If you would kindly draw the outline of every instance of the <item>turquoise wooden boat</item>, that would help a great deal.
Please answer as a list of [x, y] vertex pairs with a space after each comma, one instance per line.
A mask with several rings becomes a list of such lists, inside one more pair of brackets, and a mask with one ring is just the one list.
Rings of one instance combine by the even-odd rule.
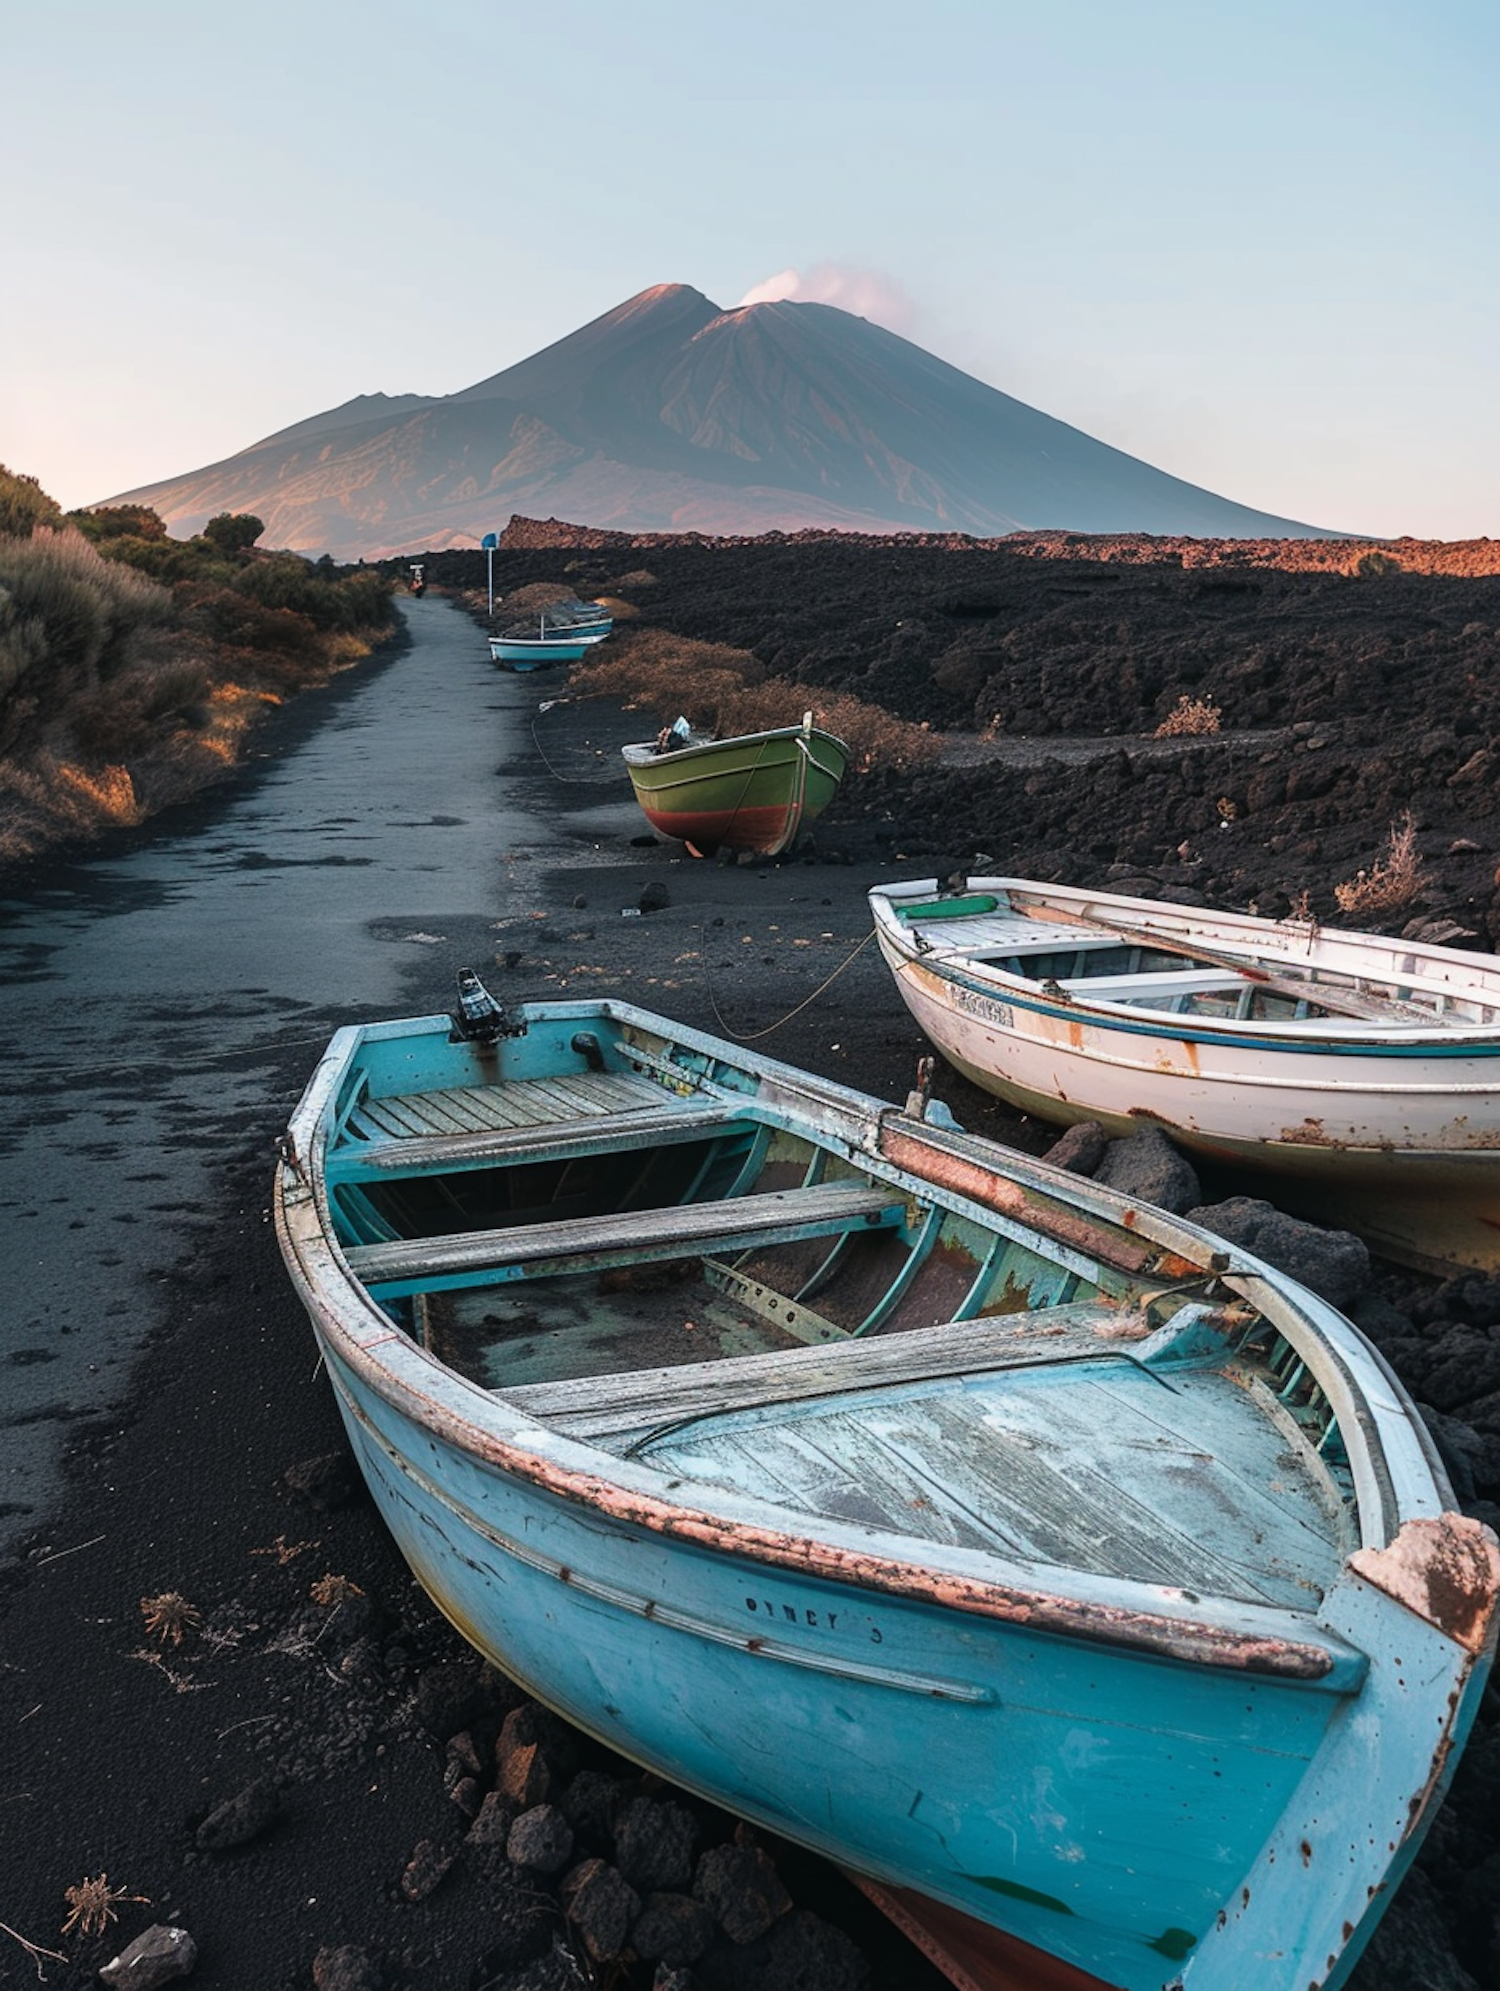
[[550, 664], [579, 661], [609, 631], [596, 628], [548, 625], [547, 615], [543, 612], [534, 628], [520, 627], [504, 630], [488, 639], [492, 659], [515, 671], [526, 672]]
[[1381, 1358], [1340, 1314], [1266, 1265], [1183, 1221], [958, 1131], [920, 1092], [892, 1107], [618, 1002], [548, 1002], [503, 1012], [470, 975], [456, 1013], [339, 1030], [291, 1120], [275, 1179], [275, 1224], [361, 1468], [403, 1553], [434, 1601], [476, 1647], [571, 1720], [666, 1777], [841, 1862], [871, 1887], [979, 1929], [1027, 1980], [1138, 1991], [1303, 1991], [1342, 1983], [1427, 1827], [1471, 1722], [1494, 1649], [1499, 1558], [1491, 1532], [1458, 1512], [1421, 1421]]

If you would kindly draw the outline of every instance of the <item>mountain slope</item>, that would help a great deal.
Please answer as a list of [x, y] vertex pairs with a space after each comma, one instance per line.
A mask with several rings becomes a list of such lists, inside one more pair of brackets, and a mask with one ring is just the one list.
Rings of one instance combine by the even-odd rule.
[[1316, 536], [1320, 529], [1247, 508], [1156, 469], [967, 375], [893, 333], [830, 306], [779, 302], [722, 311], [690, 286], [664, 285], [647, 290], [529, 358], [449, 397], [365, 395], [281, 431], [220, 462], [110, 499], [154, 505], [175, 532], [192, 532], [219, 510], [253, 511], [266, 521], [265, 543], [349, 558], [473, 543], [517, 512], [627, 530], [694, 530], [726, 534], [821, 526], [869, 532], [948, 530], [983, 536], [1042, 529], [1231, 537]]

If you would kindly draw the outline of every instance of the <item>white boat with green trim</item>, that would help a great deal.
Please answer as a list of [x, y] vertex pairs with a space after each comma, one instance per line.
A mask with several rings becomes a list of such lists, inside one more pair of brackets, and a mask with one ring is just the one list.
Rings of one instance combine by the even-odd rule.
[[1274, 1170], [1292, 1184], [1288, 1199], [1306, 1212], [1357, 1230], [1389, 1254], [1432, 1269], [1500, 1265], [1500, 964], [1494, 957], [1406, 940], [1014, 879], [984, 877], [882, 884], [869, 893], [879, 945], [908, 1009], [945, 1058], [973, 1082], [1038, 1116], [1065, 1123], [1092, 1119], [1117, 1135], [1153, 1122], [1208, 1159]]

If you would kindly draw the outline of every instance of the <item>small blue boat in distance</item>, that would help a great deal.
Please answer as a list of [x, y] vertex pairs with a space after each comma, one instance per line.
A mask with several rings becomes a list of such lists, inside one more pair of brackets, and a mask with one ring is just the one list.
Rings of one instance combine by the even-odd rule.
[[1418, 1414], [1377, 1352], [1337, 1311], [1263, 1262], [1176, 1217], [962, 1132], [918, 1090], [892, 1106], [621, 1003], [498, 1003], [466, 973], [455, 1013], [342, 1028], [331, 1041], [284, 1135], [274, 1189], [277, 1237], [316, 1335], [354, 1453], [397, 1543], [434, 1602], [478, 1649], [569, 1719], [659, 1774], [840, 1862], [874, 1892], [960, 1920], [1020, 1982], [1101, 1991], [1330, 1991], [1344, 1982], [1432, 1818], [1474, 1716], [1494, 1652], [1500, 1559], [1493, 1533], [1459, 1511]]
[[579, 661], [586, 653], [592, 639], [555, 631], [548, 632], [546, 616], [543, 612], [534, 631], [524, 626], [506, 630], [488, 638], [492, 659], [515, 671], [526, 672], [551, 664]]
[[579, 661], [589, 648], [608, 637], [613, 627], [612, 618], [594, 604], [574, 603], [557, 604], [540, 612], [535, 626], [519, 623], [489, 638], [492, 659], [516, 671], [530, 671], [548, 664]]
[[613, 615], [600, 603], [575, 600], [551, 604], [545, 612], [554, 632], [592, 643], [604, 640], [613, 630]]

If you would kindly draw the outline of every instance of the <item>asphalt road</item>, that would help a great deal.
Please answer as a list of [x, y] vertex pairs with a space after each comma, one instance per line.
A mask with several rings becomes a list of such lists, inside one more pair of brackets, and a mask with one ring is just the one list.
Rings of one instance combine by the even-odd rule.
[[0, 1288], [0, 1552], [46, 1520], [70, 1423], [118, 1405], [141, 1343], [161, 1321], [161, 1273], [213, 1216], [215, 1169], [267, 1084], [273, 1061], [302, 1040], [309, 1069], [338, 1014], [385, 1012], [434, 965], [434, 934], [483, 921], [493, 906], [502, 846], [523, 850], [535, 826], [507, 810], [497, 770], [519, 726], [515, 686], [497, 677], [471, 624], [440, 600], [408, 607], [413, 641], [390, 659], [298, 702], [293, 745], [250, 763], [229, 789], [154, 825], [127, 847], [49, 870], [0, 903], [0, 992], [8, 1105], [0, 1125], [0, 1219], [8, 1275]]
[[[136, 1355], [165, 1320], [167, 1268], [190, 1279], [195, 1240], [233, 1214], [218, 1207], [217, 1179], [277, 1089], [290, 1105], [286, 1073], [309, 1072], [333, 1027], [352, 1018], [446, 1009], [457, 965], [477, 965], [502, 995], [611, 993], [714, 1030], [755, 1036], [761, 1049], [881, 1092], [908, 1081], [919, 1046], [865, 936], [865, 873], [837, 865], [699, 864], [649, 835], [620, 770], [617, 746], [644, 722], [607, 706], [560, 703], [561, 673], [498, 673], [473, 622], [441, 597], [403, 604], [411, 639], [395, 655], [303, 698], [231, 784], [103, 853], [49, 869], [0, 902], [0, 988], [9, 1105], [0, 1123], [0, 1225], [9, 1275], [0, 1287], [0, 1560], [43, 1530], [60, 1489], [60, 1462], [81, 1420], [108, 1420], [127, 1397]], [[640, 916], [647, 885], [668, 903]]]

